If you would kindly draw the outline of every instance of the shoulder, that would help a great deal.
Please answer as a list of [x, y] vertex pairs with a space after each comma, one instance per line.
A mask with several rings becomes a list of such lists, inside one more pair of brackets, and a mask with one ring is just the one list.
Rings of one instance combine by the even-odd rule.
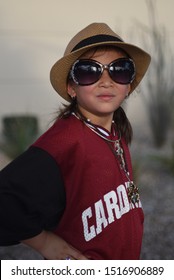
[[81, 123], [77, 120], [72, 116], [73, 117], [71, 117], [64, 119], [60, 119], [56, 120], [54, 124], [44, 133], [42, 134], [34, 144], [35, 145], [36, 145], [43, 142], [44, 141], [48, 140], [49, 141], [56, 140], [56, 139], [61, 137], [61, 135], [68, 135], [71, 131], [75, 132], [78, 127], [79, 129], [79, 123]]
[[60, 149], [67, 148], [65, 149], [70, 148], [77, 144], [81, 140], [83, 133], [83, 123], [77, 119], [73, 116], [71, 116], [65, 119], [59, 119], [43, 134], [41, 136], [33, 145], [34, 146], [39, 147], [49, 152], [49, 153], [53, 154]]

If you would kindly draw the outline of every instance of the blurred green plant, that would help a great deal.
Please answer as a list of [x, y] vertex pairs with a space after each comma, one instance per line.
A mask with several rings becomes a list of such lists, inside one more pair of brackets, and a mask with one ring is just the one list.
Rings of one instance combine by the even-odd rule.
[[174, 67], [174, 58], [173, 53], [170, 47], [169, 38], [165, 28], [158, 23], [156, 12], [155, 1], [151, 0], [146, 0], [148, 11], [149, 18], [150, 28], [139, 23], [139, 26], [141, 26], [141, 33], [144, 43], [146, 49], [150, 50], [152, 60], [149, 68], [147, 77], [146, 82], [146, 86], [147, 94], [144, 98], [145, 103], [150, 127], [155, 146], [158, 147], [162, 147], [165, 143], [167, 139], [169, 130], [171, 129], [172, 119], [173, 115], [174, 97], [173, 71]]
[[24, 115], [20, 116], [7, 116], [2, 119], [3, 129], [3, 138], [2, 142], [0, 146], [1, 150], [11, 159], [15, 158], [20, 154], [25, 151], [28, 146], [35, 140], [38, 135], [38, 122], [37, 117], [29, 115]]
[[134, 157], [132, 157], [132, 161], [133, 175], [133, 179], [136, 184], [139, 184], [139, 181], [141, 173], [141, 164], [139, 159]]

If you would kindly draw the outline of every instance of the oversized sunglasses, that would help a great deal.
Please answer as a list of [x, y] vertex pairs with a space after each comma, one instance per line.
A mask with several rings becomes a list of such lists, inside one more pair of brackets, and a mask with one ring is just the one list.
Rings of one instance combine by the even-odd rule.
[[104, 70], [107, 69], [110, 76], [113, 81], [119, 84], [128, 84], [132, 83], [135, 77], [135, 65], [132, 59], [128, 58], [120, 58], [113, 61], [109, 64], [104, 65], [94, 60], [90, 59], [81, 59], [76, 61], [73, 65], [70, 71], [70, 78], [72, 78], [75, 83], [81, 86], [85, 86], [93, 84], [97, 82], [101, 77]]

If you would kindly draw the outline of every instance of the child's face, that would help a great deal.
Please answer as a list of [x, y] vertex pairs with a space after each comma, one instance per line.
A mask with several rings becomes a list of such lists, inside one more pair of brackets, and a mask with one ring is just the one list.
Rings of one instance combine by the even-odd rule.
[[[122, 103], [128, 94], [130, 90], [130, 84], [125, 85], [114, 82], [109, 75], [107, 70], [104, 70], [102, 75], [100, 79], [95, 83], [91, 85], [83, 86], [78, 85], [71, 81], [68, 85], [68, 93], [72, 96], [70, 97], [76, 96], [78, 105], [80, 109], [84, 116], [92, 120], [96, 117], [102, 117], [107, 116], [112, 118], [114, 112]], [[108, 64], [113, 61], [119, 58], [126, 57], [123, 53], [118, 51], [114, 49], [107, 49], [105, 50], [97, 50], [94, 54], [90, 51], [85, 54], [81, 58], [93, 59], [103, 64]]]

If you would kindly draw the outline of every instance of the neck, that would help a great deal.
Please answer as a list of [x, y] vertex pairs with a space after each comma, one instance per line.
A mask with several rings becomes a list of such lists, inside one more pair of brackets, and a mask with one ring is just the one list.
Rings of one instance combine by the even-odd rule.
[[109, 118], [100, 118], [100, 119], [93, 122], [94, 121], [91, 121], [95, 124], [104, 128], [110, 132], [111, 132], [112, 120], [114, 119], [111, 117]]
[[102, 127], [110, 132], [111, 132], [112, 120], [114, 119], [111, 117], [106, 118], [108, 117], [93, 117], [93, 115], [90, 119], [90, 117], [86, 118], [89, 119], [91, 123], [92, 123], [97, 126], [101, 126]]
[[86, 119], [90, 120], [90, 122], [98, 126], [100, 126], [104, 128], [110, 132], [111, 130], [112, 122], [113, 118], [113, 114], [103, 115], [95, 115], [89, 112], [84, 111], [80, 108], [77, 113], [82, 114]]

